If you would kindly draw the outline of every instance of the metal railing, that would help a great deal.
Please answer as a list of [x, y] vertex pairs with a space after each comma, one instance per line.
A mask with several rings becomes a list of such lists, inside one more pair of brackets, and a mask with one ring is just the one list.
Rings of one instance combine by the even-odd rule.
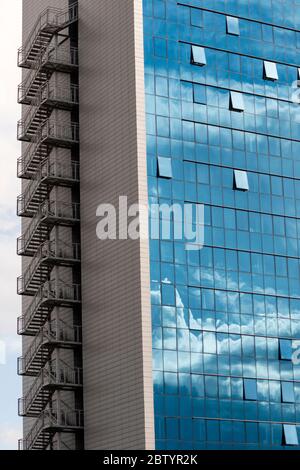
[[69, 203], [57, 201], [48, 201], [42, 205], [42, 209], [41, 211], [43, 218], [59, 219], [66, 220], [75, 221], [79, 221], [80, 217], [80, 203]]
[[[80, 285], [67, 283], [61, 280], [47, 281], [44, 285], [40, 287], [32, 301], [23, 315], [18, 318], [18, 335], [23, 334], [27, 332], [35, 318], [39, 315], [39, 311], [43, 305], [49, 305], [45, 317], [40, 318], [41, 322], [46, 321], [47, 317], [54, 305], [71, 303], [79, 303], [81, 300], [81, 292]], [[36, 326], [31, 329], [36, 332], [40, 329]]]
[[48, 119], [41, 127], [41, 138], [42, 142], [49, 141], [55, 145], [61, 143], [61, 145], [68, 144], [74, 144], [79, 143], [79, 124], [74, 122], [68, 123], [61, 123], [51, 119]]
[[79, 63], [79, 56], [77, 47], [68, 47], [68, 48], [60, 46], [56, 47], [50, 46], [52, 47], [45, 48], [39, 58], [39, 62], [35, 62], [35, 68], [42, 70], [53, 70], [57, 69], [62, 70], [67, 70], [70, 68], [78, 67]]
[[79, 89], [78, 85], [71, 84], [67, 86], [56, 85], [50, 82], [46, 82], [41, 88], [37, 96], [37, 100], [42, 104], [47, 104], [48, 106], [53, 103], [64, 105], [64, 104], [75, 105], [79, 104]]
[[[23, 66], [30, 65], [28, 60], [34, 46], [38, 47], [42, 45], [48, 40], [50, 41], [52, 35], [58, 32], [78, 20], [78, 4], [76, 3], [72, 5], [72, 6], [65, 10], [54, 8], [48, 8], [41, 13], [36, 23], [24, 44], [18, 51], [18, 65]], [[45, 40], [43, 42], [43, 33], [49, 36], [44, 36]]]
[[[35, 378], [30, 388], [18, 402], [20, 415], [37, 418], [24, 440], [19, 441], [19, 449], [41, 449], [52, 448], [55, 435], [60, 440], [60, 433], [76, 433], [83, 428], [83, 411], [71, 407], [60, 399], [60, 393], [53, 395], [56, 390], [73, 391], [82, 385], [82, 369], [68, 364], [60, 359], [51, 360], [57, 349], [80, 349], [82, 344], [82, 327], [59, 319], [55, 307], [77, 308], [81, 300], [81, 289], [79, 284], [69, 284], [59, 279], [44, 281], [56, 275], [50, 273], [54, 265], [71, 266], [80, 260], [80, 243], [67, 243], [57, 238], [50, 240], [50, 232], [55, 225], [72, 226], [80, 220], [80, 207], [78, 203], [49, 200], [51, 188], [56, 185], [71, 186], [79, 181], [79, 162], [60, 160], [51, 153], [52, 147], [70, 148], [79, 143], [79, 123], [57, 120], [54, 113], [50, 116], [52, 108], [70, 110], [79, 103], [79, 87], [72, 84], [66, 86], [49, 79], [54, 71], [72, 73], [78, 66], [78, 48], [70, 47], [70, 37], [67, 27], [78, 20], [78, 3], [69, 2], [70, 6], [64, 9], [48, 8], [41, 13], [28, 37], [18, 52], [18, 65], [31, 70], [18, 88], [18, 102], [31, 106], [18, 123], [18, 139], [29, 142], [24, 153], [18, 160], [18, 177], [31, 179], [25, 190], [18, 198], [18, 215], [33, 217], [25, 231], [18, 239], [18, 253], [34, 257], [18, 279], [18, 294], [33, 295], [32, 301], [22, 316], [18, 318], [18, 333], [33, 337], [25, 353], [18, 361], [18, 373]], [[70, 357], [75, 358], [78, 354], [73, 351]]]
[[[55, 348], [59, 343], [60, 347], [68, 348], [71, 346], [81, 344], [81, 335], [82, 327], [78, 325], [70, 325], [62, 320], [51, 320], [42, 327], [29, 346], [24, 356], [18, 358], [18, 375], [25, 375], [27, 374], [35, 376], [38, 374], [34, 372], [44, 366], [44, 363], [47, 363], [51, 356], [51, 347]], [[34, 370], [30, 370], [34, 363], [35, 359], [37, 359], [37, 363]], [[39, 353], [41, 353], [41, 357], [39, 357]]]
[[33, 137], [32, 134], [38, 131], [48, 117], [50, 111], [50, 107], [59, 107], [63, 108], [70, 107], [77, 105], [79, 101], [79, 88], [77, 85], [61, 86], [57, 86], [48, 82], [41, 86], [35, 97], [32, 104], [24, 116], [17, 122], [17, 138], [20, 140], [30, 134], [30, 141]]
[[33, 383], [26, 395], [18, 400], [18, 414], [21, 416], [26, 416], [30, 411], [33, 406], [36, 399], [44, 388], [49, 388], [50, 385], [53, 394], [56, 385], [57, 388], [63, 388], [65, 387], [69, 389], [73, 387], [77, 387], [82, 385], [82, 368], [76, 367], [72, 367], [64, 361], [60, 360], [54, 360], [50, 362], [42, 369], [40, 374]]
[[[48, 147], [41, 142], [41, 131], [35, 136], [35, 140], [29, 144], [27, 146], [22, 156], [18, 158], [17, 165], [17, 177], [21, 178], [26, 176], [27, 178], [32, 177], [33, 170], [35, 172], [36, 167], [42, 163], [45, 159], [49, 153]], [[30, 166], [32, 166], [34, 161], [36, 162], [34, 168], [30, 170]]]
[[35, 140], [35, 135], [39, 130], [43, 123], [48, 119], [49, 113], [48, 108], [42, 107], [30, 106], [28, 110], [25, 114], [24, 117], [20, 119], [17, 123], [17, 139], [20, 140], [32, 141]]
[[18, 238], [17, 241], [17, 253], [20, 255], [25, 253], [36, 231], [42, 220], [43, 214], [43, 205], [48, 203], [48, 201], [45, 202], [47, 203], [42, 204], [25, 231], [25, 233]]
[[[24, 192], [17, 198], [17, 214], [22, 215], [26, 212], [27, 208], [36, 192], [43, 184], [47, 190], [48, 185], [52, 186], [61, 184], [68, 185], [79, 181], [79, 162], [72, 161], [70, 162], [63, 162], [55, 160], [53, 161], [47, 159], [42, 163], [41, 163], [37, 172], [34, 176], [34, 178], [27, 186]], [[40, 200], [40, 204], [44, 201]]]
[[[71, 243], [69, 244], [61, 240], [47, 240], [46, 242], [42, 243], [22, 276], [18, 277], [17, 282], [17, 290], [19, 295], [25, 293], [31, 281], [37, 273], [39, 268], [45, 261], [52, 262], [53, 264], [61, 262], [66, 263], [66, 260], [75, 262], [80, 260], [80, 243]], [[37, 286], [36, 290], [38, 290]]]
[[[73, 409], [64, 402], [62, 401], [56, 401], [48, 408], [42, 411], [42, 412], [29, 432], [24, 439], [19, 441], [19, 450], [46, 449], [47, 445], [51, 442], [51, 435], [57, 432], [70, 431], [75, 430], [73, 431], [82, 430], [84, 422], [83, 417], [83, 410]], [[37, 442], [40, 437], [41, 442]]]
[[[48, 76], [46, 72], [42, 70], [39, 66], [37, 69], [33, 69], [29, 72], [24, 80], [18, 86], [18, 104], [31, 104], [31, 100], [34, 100], [35, 96], [39, 89], [40, 85], [48, 80]], [[31, 91], [33, 96], [29, 100], [28, 95]], [[27, 102], [23, 102], [28, 98]]]
[[33, 64], [33, 67], [18, 87], [18, 102], [21, 103], [27, 98], [34, 85], [36, 90], [32, 97], [29, 99], [30, 103], [35, 99], [35, 95], [38, 91], [38, 86], [42, 84], [41, 82], [46, 82], [48, 72], [57, 69], [68, 70], [68, 68], [78, 67], [78, 48], [73, 47], [57, 46], [48, 45], [44, 50], [43, 48]]
[[[35, 234], [42, 238], [42, 233], [38, 230], [44, 222], [49, 227], [57, 224], [67, 225], [78, 222], [80, 219], [80, 203], [68, 203], [57, 201], [51, 201], [47, 200], [40, 205], [39, 209], [31, 221], [24, 234], [17, 239], [17, 254], [25, 254]], [[40, 240], [41, 243], [44, 240]]]
[[35, 118], [36, 108], [30, 108], [30, 117], [27, 113], [25, 117], [29, 121], [25, 121], [23, 118], [17, 121], [17, 139], [20, 141], [24, 141], [29, 143], [35, 142], [39, 129], [43, 123], [47, 120], [48, 116], [46, 113], [41, 119], [40, 117], [34, 128], [30, 129], [30, 127], [32, 123], [32, 118]]
[[[30, 170], [32, 166], [32, 171], [49, 155], [51, 147], [57, 143], [58, 145], [63, 144], [64, 138], [70, 146], [79, 142], [79, 126], [77, 123], [63, 122], [63, 123], [54, 121], [49, 119], [36, 133], [32, 142], [27, 147], [23, 155], [18, 160], [18, 177], [31, 177]], [[53, 141], [47, 143], [47, 139], [52, 139]], [[37, 161], [38, 162], [35, 166], [33, 161]]]

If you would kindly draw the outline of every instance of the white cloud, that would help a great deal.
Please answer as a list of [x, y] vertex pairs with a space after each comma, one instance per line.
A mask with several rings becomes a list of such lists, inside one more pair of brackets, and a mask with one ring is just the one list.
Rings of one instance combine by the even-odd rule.
[[0, 450], [16, 450], [18, 446], [18, 441], [20, 438], [20, 428], [16, 426], [12, 427], [9, 423], [2, 423], [0, 426]]

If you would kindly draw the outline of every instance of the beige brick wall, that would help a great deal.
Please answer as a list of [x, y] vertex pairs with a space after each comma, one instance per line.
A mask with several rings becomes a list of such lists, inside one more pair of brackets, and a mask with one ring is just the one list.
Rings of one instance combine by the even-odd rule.
[[80, 73], [81, 178], [83, 323], [84, 396], [85, 416], [85, 445], [87, 449], [154, 449], [150, 294], [148, 242], [132, 241], [99, 241], [96, 237], [96, 208], [101, 203], [117, 204], [120, 195], [127, 195], [129, 203], [147, 203], [146, 150], [145, 139], [143, 38], [142, 31], [142, 0], [80, 0], [79, 41]]

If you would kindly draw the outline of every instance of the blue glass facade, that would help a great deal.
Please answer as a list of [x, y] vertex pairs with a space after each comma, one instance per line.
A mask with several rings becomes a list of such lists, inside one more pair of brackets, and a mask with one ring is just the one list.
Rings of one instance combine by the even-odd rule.
[[[148, 175], [150, 203], [205, 203], [205, 247], [199, 251], [186, 251], [184, 241], [150, 240], [156, 449], [300, 449], [300, 366], [292, 361], [294, 340], [300, 339], [300, 122], [299, 104], [292, 102], [299, 76], [300, 28], [300, 2], [289, 0], [264, 1], [144, 0], [144, 21]], [[249, 190], [235, 185], [236, 171], [247, 179]], [[168, 174], [160, 177], [158, 159], [161, 165]]]

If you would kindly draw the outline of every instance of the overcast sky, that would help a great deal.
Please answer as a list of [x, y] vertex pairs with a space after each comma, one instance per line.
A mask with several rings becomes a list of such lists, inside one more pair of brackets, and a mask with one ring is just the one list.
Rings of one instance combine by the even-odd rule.
[[[0, 450], [17, 448], [17, 441], [21, 436], [21, 419], [17, 415], [17, 399], [20, 395], [20, 381], [16, 374], [16, 358], [20, 353], [20, 341], [16, 334], [16, 319], [20, 314], [20, 300], [16, 294], [16, 276], [20, 274], [20, 261], [16, 255], [16, 238], [19, 234], [20, 229], [16, 214], [16, 198], [20, 190], [20, 183], [16, 177], [16, 162], [20, 152], [20, 146], [16, 139], [16, 122], [20, 114], [20, 107], [16, 102], [18, 84], [21, 80], [21, 72], [16, 68], [17, 54], [17, 49], [21, 44], [21, 12], [22, 0], [0, 1], [0, 158]], [[6, 357], [5, 364], [2, 364], [1, 346], [5, 341]]]

